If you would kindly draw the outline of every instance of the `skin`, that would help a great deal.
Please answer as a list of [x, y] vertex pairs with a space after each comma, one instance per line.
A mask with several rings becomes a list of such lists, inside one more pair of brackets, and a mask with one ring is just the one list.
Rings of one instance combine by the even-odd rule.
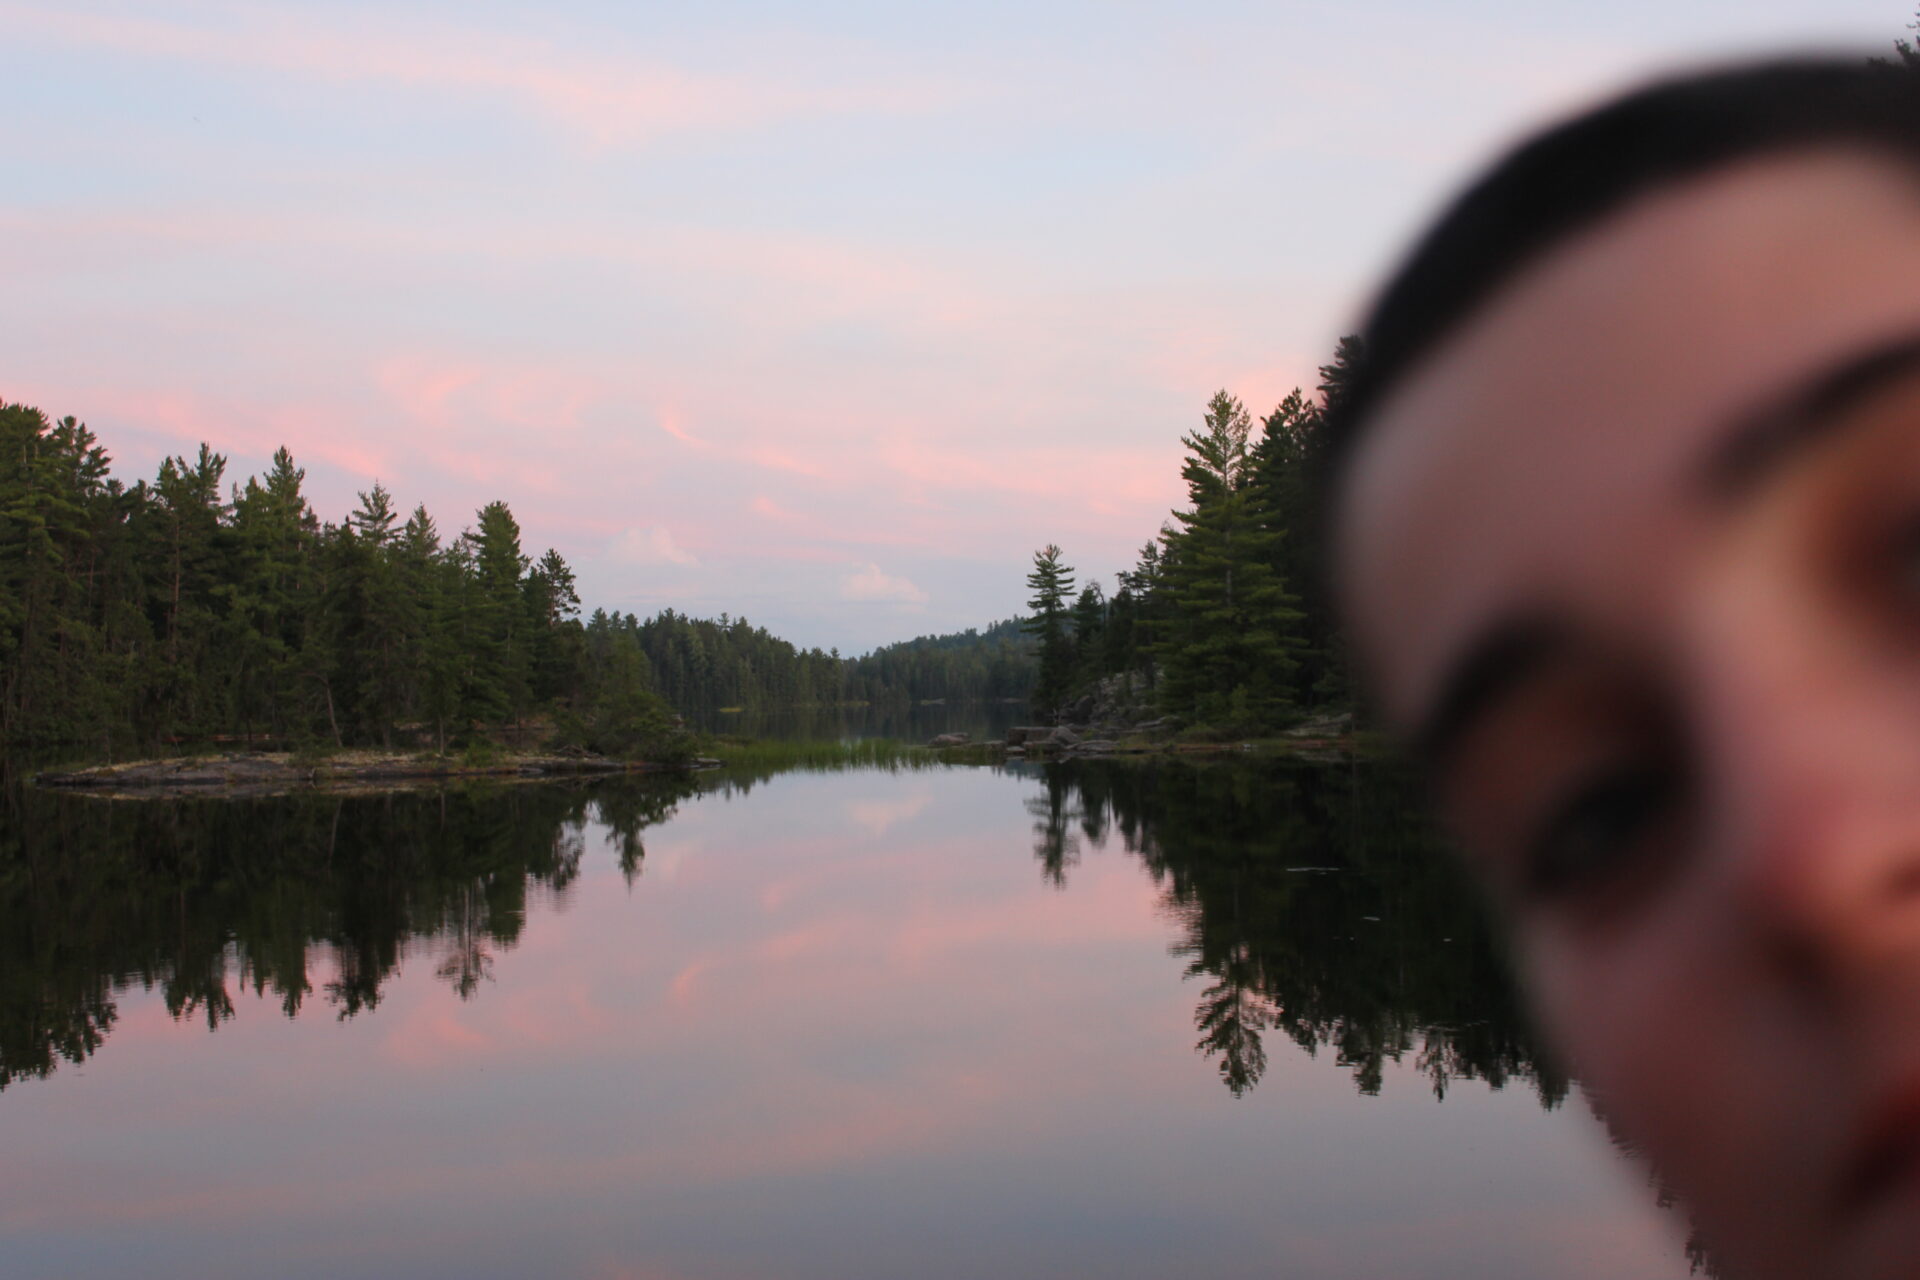
[[1861, 152], [1779, 154], [1685, 181], [1644, 198], [1557, 247], [1445, 339], [1374, 414], [1348, 474], [1337, 541], [1347, 615], [1387, 717], [1409, 732], [1432, 722], [1466, 655], [1505, 620], [1524, 620], [1525, 658], [1492, 663], [1500, 687], [1455, 717], [1431, 760], [1443, 808], [1509, 925], [1539, 1019], [1611, 1124], [1651, 1158], [1735, 1276], [1884, 1278], [1920, 1273], [1920, 361], [1804, 415], [1803, 430], [1745, 470], [1729, 471], [1727, 451], [1834, 369], [1920, 334], [1920, 180], [1899, 164]]

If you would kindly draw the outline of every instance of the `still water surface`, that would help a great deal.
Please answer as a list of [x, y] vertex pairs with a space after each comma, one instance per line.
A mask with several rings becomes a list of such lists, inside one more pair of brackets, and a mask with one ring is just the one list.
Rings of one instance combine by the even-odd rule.
[[1082, 764], [828, 772], [303, 800], [120, 803], [16, 792], [0, 844], [0, 1273], [9, 1276], [551, 1276], [603, 1280], [918, 1277], [1675, 1277], [1687, 1274], [1676, 1222], [1527, 1044], [1471, 912], [1387, 773], [1343, 767]]

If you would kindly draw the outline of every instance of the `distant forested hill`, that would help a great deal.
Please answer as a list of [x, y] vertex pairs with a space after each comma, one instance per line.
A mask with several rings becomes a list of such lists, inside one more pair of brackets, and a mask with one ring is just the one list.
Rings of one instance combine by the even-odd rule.
[[879, 648], [850, 664], [847, 689], [852, 698], [873, 702], [943, 700], [954, 701], [1026, 699], [1031, 693], [1038, 671], [1037, 647], [1018, 618], [993, 623], [984, 629], [922, 637]]
[[653, 688], [673, 706], [686, 711], [828, 705], [853, 702], [906, 703], [934, 700], [1021, 699], [1031, 690], [1037, 668], [1033, 645], [1016, 620], [994, 623], [984, 630], [923, 637], [879, 648], [860, 658], [842, 658], [837, 651], [803, 650], [742, 618], [697, 619], [668, 610], [646, 620], [597, 614], [586, 624], [589, 636], [608, 630], [632, 635], [648, 661]]

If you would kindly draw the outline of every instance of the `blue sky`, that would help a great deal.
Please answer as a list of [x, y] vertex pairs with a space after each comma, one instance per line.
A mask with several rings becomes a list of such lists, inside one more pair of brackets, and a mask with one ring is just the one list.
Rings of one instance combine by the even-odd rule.
[[1660, 66], [1799, 43], [1885, 48], [1912, 16], [1878, 0], [1580, 4], [845, 4], [19, 3], [0, 0], [0, 159], [13, 179], [0, 203], [0, 396], [87, 420], [130, 476], [207, 439], [247, 475], [283, 442], [306, 467], [315, 506], [337, 520], [376, 478], [455, 532], [494, 497], [512, 504], [533, 553], [554, 545], [576, 566], [589, 605], [744, 615], [798, 642], [851, 650], [1013, 613], [1032, 549], [1056, 541], [1082, 573], [1110, 582], [1179, 502], [1179, 439], [1222, 386], [1260, 413], [1313, 373], [1411, 229], [1472, 165], [1524, 128]]

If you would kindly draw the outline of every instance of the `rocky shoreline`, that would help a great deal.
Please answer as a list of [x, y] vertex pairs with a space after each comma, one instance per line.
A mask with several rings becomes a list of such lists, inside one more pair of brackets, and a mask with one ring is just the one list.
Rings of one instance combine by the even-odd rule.
[[1340, 759], [1355, 747], [1353, 717], [1346, 713], [1307, 721], [1272, 738], [1255, 741], [1212, 741], [1179, 739], [1175, 721], [1163, 719], [1130, 724], [1098, 723], [1010, 727], [1002, 739], [977, 741], [964, 732], [939, 735], [926, 744], [932, 749], [981, 751], [1007, 759], [1044, 758], [1050, 759], [1162, 754], [1209, 755], [1280, 749], [1287, 754], [1309, 759]]
[[309, 790], [380, 790], [465, 780], [515, 781], [584, 776], [678, 772], [717, 767], [720, 761], [702, 757], [680, 765], [615, 760], [584, 753], [504, 754], [488, 760], [366, 752], [344, 752], [314, 761], [285, 753], [239, 753], [145, 760], [39, 773], [32, 778], [35, 785], [107, 796], [207, 795], [254, 796]]

